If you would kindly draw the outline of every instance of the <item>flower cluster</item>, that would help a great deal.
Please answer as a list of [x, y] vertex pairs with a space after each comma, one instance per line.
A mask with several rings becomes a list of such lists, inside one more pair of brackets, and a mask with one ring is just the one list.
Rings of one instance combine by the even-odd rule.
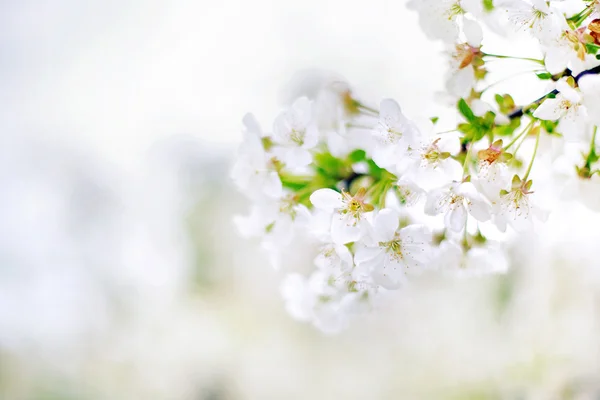
[[[398, 102], [386, 98], [375, 108], [354, 97], [349, 85], [339, 80], [323, 80], [311, 98], [300, 96], [276, 117], [268, 133], [250, 113], [244, 119], [244, 137], [231, 177], [252, 203], [249, 216], [235, 218], [239, 229], [246, 236], [260, 237], [275, 266], [286, 267], [282, 291], [289, 312], [298, 319], [309, 321], [325, 331], [334, 332], [343, 328], [354, 314], [369, 310], [393, 290], [406, 285], [414, 276], [428, 271], [458, 276], [506, 272], [510, 260], [503, 247], [508, 233], [530, 230], [535, 221], [544, 222], [548, 212], [538, 206], [535, 196], [538, 188], [530, 177], [536, 159], [544, 153], [563, 168], [569, 191], [592, 209], [600, 209], [600, 189], [596, 133], [600, 118], [600, 1], [584, 1], [579, 12], [569, 14], [570, 1], [412, 0], [408, 5], [419, 13], [420, 23], [428, 37], [445, 41], [449, 47], [448, 94], [453, 99], [460, 121], [453, 129], [440, 132], [438, 117], [419, 122], [404, 114]], [[494, 93], [486, 82], [489, 77], [488, 61], [499, 59], [533, 64], [532, 78], [549, 82], [547, 94], [519, 108], [510, 93]], [[488, 53], [484, 46], [486, 29], [525, 30], [538, 39], [543, 59], [515, 57]], [[305, 243], [315, 262], [308, 273], [288, 270], [287, 261], [295, 257], [298, 243]], [[540, 142], [560, 143], [559, 151], [540, 150]], [[566, 149], [571, 145], [580, 150], [575, 160]]]

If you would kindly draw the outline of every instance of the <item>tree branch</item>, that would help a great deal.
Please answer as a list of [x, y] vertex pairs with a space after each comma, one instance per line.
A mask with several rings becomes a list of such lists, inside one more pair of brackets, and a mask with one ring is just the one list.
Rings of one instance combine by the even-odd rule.
[[[507, 118], [514, 119], [523, 116], [526, 111], [533, 106], [540, 104], [544, 100], [550, 95], [555, 95], [559, 93], [558, 90], [555, 89], [526, 106], [521, 107], [509, 114]], [[591, 69], [583, 71], [574, 77], [576, 83], [583, 77], [587, 75], [600, 74], [600, 65]], [[571, 71], [568, 68], [560, 77], [569, 76], [573, 76]]]

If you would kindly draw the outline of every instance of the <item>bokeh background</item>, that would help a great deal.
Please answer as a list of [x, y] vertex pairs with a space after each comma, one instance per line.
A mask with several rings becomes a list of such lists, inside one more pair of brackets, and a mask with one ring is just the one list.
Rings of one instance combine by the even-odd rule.
[[[0, 294], [0, 398], [10, 400], [80, 400], [395, 399], [597, 399], [600, 394], [600, 278], [597, 252], [599, 217], [570, 202], [553, 214], [544, 229], [510, 243], [511, 269], [507, 275], [458, 280], [426, 276], [398, 295], [395, 301], [336, 336], [327, 336], [287, 316], [277, 287], [284, 271], [273, 271], [256, 244], [237, 237], [231, 215], [246, 212], [247, 204], [231, 185], [228, 174], [240, 133], [242, 115], [251, 110], [266, 127], [280, 109], [285, 85], [297, 71], [314, 68], [335, 71], [346, 77], [360, 97], [376, 104], [381, 97], [395, 97], [413, 118], [447, 112], [438, 94], [443, 89], [445, 61], [439, 44], [429, 42], [419, 30], [416, 16], [405, 9], [404, 1], [351, 2], [339, 0], [281, 1], [11, 0], [0, 2]], [[516, 50], [510, 43], [495, 48]], [[523, 101], [534, 96], [525, 90]]]

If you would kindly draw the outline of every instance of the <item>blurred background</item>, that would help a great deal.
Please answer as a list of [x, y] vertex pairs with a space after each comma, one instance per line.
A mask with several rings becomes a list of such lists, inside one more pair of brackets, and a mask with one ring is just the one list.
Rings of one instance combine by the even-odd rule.
[[237, 237], [231, 215], [247, 212], [247, 205], [228, 180], [229, 168], [241, 135], [241, 117], [250, 110], [267, 127], [281, 106], [282, 89], [298, 69], [317, 68], [335, 71], [348, 79], [361, 99], [396, 98], [411, 117], [426, 117], [445, 111], [437, 96], [443, 88], [441, 45], [428, 42], [402, 1], [349, 2], [340, 0], [275, 1], [39, 0], [0, 1], [1, 92], [0, 99], [0, 400], [35, 400], [170, 399], [177, 400], [310, 399], [600, 399], [599, 331], [600, 263], [596, 254], [598, 217], [570, 203], [552, 216], [544, 230], [511, 244], [512, 267], [508, 275], [460, 280], [425, 277], [397, 296], [397, 300], [336, 336], [328, 336], [287, 316], [278, 286], [283, 272], [274, 271], [254, 243]]

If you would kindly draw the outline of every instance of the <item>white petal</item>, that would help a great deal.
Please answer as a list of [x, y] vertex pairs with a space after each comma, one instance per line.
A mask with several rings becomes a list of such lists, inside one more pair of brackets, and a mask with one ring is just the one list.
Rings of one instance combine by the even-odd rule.
[[380, 247], [361, 247], [356, 250], [356, 255], [355, 253], [354, 259], [357, 265], [360, 265], [366, 262], [374, 259], [384, 252]]
[[460, 195], [467, 197], [475, 197], [479, 196], [479, 193], [475, 187], [471, 182], [466, 182], [462, 183], [459, 183], [459, 184], [455, 186], [455, 192]]
[[376, 283], [387, 289], [393, 290], [401, 287], [406, 280], [405, 274], [405, 270], [403, 265], [398, 263], [390, 263], [388, 259], [384, 259], [383, 265], [380, 264], [372, 273], [373, 279]]
[[589, 115], [593, 123], [600, 126], [600, 75], [586, 75], [579, 80], [578, 85], [583, 94], [583, 100], [585, 105], [589, 111]]
[[481, 197], [474, 198], [468, 199], [468, 210], [471, 215], [477, 220], [481, 222], [487, 221], [491, 218], [490, 207]]
[[318, 142], [319, 138], [319, 132], [315, 124], [311, 124], [309, 125], [308, 125], [305, 132], [304, 141], [302, 147], [306, 149], [310, 149], [316, 146]]
[[467, 43], [471, 46], [476, 48], [480, 47], [483, 39], [483, 32], [480, 24], [476, 21], [464, 18], [463, 21], [463, 31], [467, 40]]
[[283, 160], [287, 167], [292, 169], [304, 167], [308, 165], [312, 162], [312, 156], [310, 152], [302, 148], [296, 147], [292, 147], [287, 149], [284, 153]]
[[557, 89], [564, 98], [572, 102], [576, 103], [580, 102], [581, 98], [580, 94], [573, 88], [563, 79], [562, 79], [557, 82]]
[[467, 211], [464, 205], [460, 205], [447, 213], [445, 217], [445, 223], [446, 227], [453, 231], [458, 232], [462, 231], [465, 226], [467, 218]]
[[535, 111], [533, 115], [537, 118], [545, 120], [550, 120], [554, 121], [559, 119], [562, 116], [563, 112], [560, 106], [562, 100], [555, 98], [553, 99], [546, 99]]
[[332, 211], [343, 206], [343, 198], [341, 194], [331, 189], [326, 188], [324, 189], [320, 189], [312, 193], [310, 197], [310, 201], [315, 207], [323, 210]]
[[396, 163], [398, 159], [397, 154], [397, 150], [395, 145], [384, 145], [378, 144], [376, 148], [374, 149], [372, 158], [375, 163], [381, 168], [388, 168]]
[[247, 113], [243, 118], [243, 122], [246, 131], [255, 135], [259, 137], [262, 137], [262, 131], [260, 125], [257, 120], [255, 116], [251, 113]]
[[471, 90], [475, 84], [476, 81], [475, 76], [475, 72], [472, 66], [468, 66], [466, 67], [455, 71], [446, 79], [446, 88], [449, 93], [455, 96], [462, 97], [466, 96]]
[[280, 198], [283, 192], [281, 180], [277, 172], [271, 171], [266, 174], [263, 184], [263, 190], [265, 194], [271, 197], [276, 198]]
[[312, 101], [305, 97], [300, 97], [293, 102], [292, 108], [294, 115], [294, 120], [304, 126], [306, 126], [311, 122], [312, 116]]
[[380, 118], [385, 120], [389, 118], [396, 120], [401, 115], [402, 115], [400, 107], [396, 101], [392, 99], [383, 99], [380, 104]]
[[562, 117], [558, 126], [559, 133], [562, 133], [567, 142], [578, 142], [584, 140], [586, 135], [587, 121], [587, 109], [583, 106], [574, 106]]
[[427, 196], [427, 200], [426, 201], [424, 210], [427, 215], [434, 216], [446, 211], [443, 201], [444, 197], [448, 195], [448, 190], [444, 188], [445, 189], [435, 189], [430, 192]]
[[387, 241], [391, 240], [394, 236], [399, 223], [399, 217], [398, 213], [394, 210], [388, 208], [382, 210], [378, 213], [374, 219], [373, 223], [373, 227], [375, 231], [378, 241]]
[[403, 242], [413, 245], [418, 245], [424, 247], [428, 247], [432, 239], [430, 230], [426, 226], [418, 224], [413, 224], [400, 229], [400, 236]]
[[463, 172], [463, 167], [458, 161], [451, 158], [447, 158], [447, 159], [440, 161], [439, 167], [437, 168], [443, 172], [442, 177], [444, 177], [448, 180], [456, 181], [461, 179]]
[[289, 133], [290, 135], [290, 127], [287, 118], [287, 112], [284, 111], [278, 115], [275, 119], [273, 123], [273, 134], [274, 138], [277, 142], [282, 144], [286, 144], [290, 142]]
[[547, 49], [544, 60], [546, 69], [549, 73], [554, 74], [559, 73], [565, 70], [569, 61], [568, 53], [567, 55], [560, 47], [551, 47]]
[[344, 244], [358, 241], [362, 236], [363, 232], [361, 224], [355, 223], [351, 219], [341, 215], [335, 214], [332, 220], [332, 238], [334, 242], [340, 244]]
[[335, 245], [335, 250], [337, 254], [341, 261], [345, 263], [349, 266], [353, 266], [353, 258], [352, 254], [346, 246], [342, 245]]

